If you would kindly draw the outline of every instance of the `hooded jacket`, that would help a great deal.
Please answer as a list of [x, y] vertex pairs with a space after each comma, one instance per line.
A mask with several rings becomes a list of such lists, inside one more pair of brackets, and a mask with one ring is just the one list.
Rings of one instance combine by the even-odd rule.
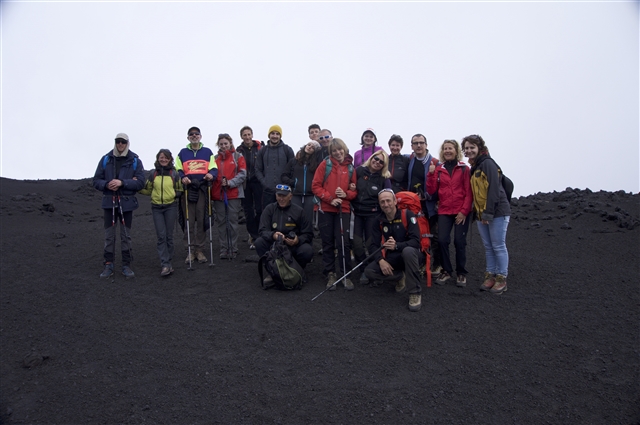
[[275, 192], [276, 185], [281, 183], [281, 175], [285, 170], [288, 162], [295, 157], [292, 149], [281, 140], [278, 144], [274, 146], [269, 142], [265, 147], [261, 148], [258, 154], [255, 169], [256, 175], [265, 190], [270, 193]]
[[508, 216], [511, 214], [510, 205], [505, 191], [502, 185], [501, 180], [502, 176], [499, 171], [498, 166], [488, 154], [482, 154], [477, 157], [474, 164], [471, 169], [471, 186], [473, 194], [473, 208], [478, 220], [485, 220], [490, 221], [497, 217]]
[[[327, 212], [332, 212], [336, 213], [340, 211], [346, 214], [350, 212], [350, 201], [354, 199], [357, 195], [357, 191], [353, 190], [349, 190], [350, 183], [357, 184], [357, 178], [355, 170], [351, 173], [351, 178], [349, 178], [349, 165], [352, 164], [352, 158], [348, 153], [342, 163], [338, 163], [336, 159], [332, 157], [327, 158], [320, 163], [315, 173], [312, 185], [313, 193], [320, 199], [320, 210]], [[335, 191], [339, 186], [346, 194], [346, 198], [342, 198], [341, 211], [330, 203], [336, 198]], [[326, 167], [329, 160], [332, 164], [329, 176], [325, 179]]]
[[454, 215], [461, 213], [466, 216], [471, 212], [473, 199], [473, 195], [471, 189], [469, 168], [464, 162], [458, 161], [450, 175], [446, 168], [444, 163], [440, 163], [436, 168], [433, 173], [428, 173], [427, 190], [431, 196], [437, 193], [439, 201], [438, 212], [439, 215]]
[[[135, 194], [144, 187], [146, 180], [143, 165], [141, 161], [136, 154], [129, 150], [127, 144], [127, 149], [121, 156], [115, 157], [116, 148], [101, 158], [93, 178], [93, 186], [98, 190], [103, 192], [103, 196], [101, 206], [104, 209], [111, 209], [119, 196], [120, 202], [123, 212], [133, 211], [139, 207]], [[118, 179], [122, 181], [123, 185], [115, 192], [108, 189], [107, 184], [114, 179]]]
[[232, 147], [230, 150], [223, 151], [219, 151], [215, 158], [215, 162], [218, 169], [218, 173], [217, 177], [213, 182], [211, 196], [213, 200], [220, 201], [224, 200], [222, 178], [226, 178], [228, 183], [227, 190], [227, 199], [233, 199], [244, 198], [244, 190], [243, 185], [247, 175], [245, 158]]

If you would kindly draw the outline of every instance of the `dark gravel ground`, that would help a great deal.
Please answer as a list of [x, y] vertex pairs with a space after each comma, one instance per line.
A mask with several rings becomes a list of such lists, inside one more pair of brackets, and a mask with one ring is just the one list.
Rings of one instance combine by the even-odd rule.
[[357, 287], [354, 292], [334, 291], [310, 302], [325, 286], [320, 276], [320, 256], [309, 267], [310, 282], [299, 292], [262, 291], [254, 264], [242, 261], [253, 253], [244, 242], [235, 261], [215, 260], [216, 268], [198, 264], [193, 272], [186, 271], [183, 248], [177, 249], [175, 275], [160, 279], [149, 199], [139, 196], [142, 206], [135, 214], [133, 232], [136, 278], [128, 281], [118, 274], [114, 281], [100, 280], [102, 243], [100, 195], [87, 180], [18, 181], [1, 178], [0, 183], [1, 266], [0, 287], [0, 422], [7, 424], [243, 423], [500, 424], [640, 424], [639, 350], [640, 195], [572, 189], [514, 199], [508, 241], [510, 256], [509, 291], [500, 296], [478, 291], [485, 262], [480, 238], [474, 225], [468, 248], [469, 285], [424, 288], [422, 311], [413, 314], [407, 310], [408, 294], [396, 295], [391, 286]]

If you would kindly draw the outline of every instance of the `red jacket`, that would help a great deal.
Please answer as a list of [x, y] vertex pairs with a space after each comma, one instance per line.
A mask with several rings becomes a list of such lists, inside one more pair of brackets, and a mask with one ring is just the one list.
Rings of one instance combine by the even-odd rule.
[[427, 192], [431, 195], [438, 193], [439, 200], [438, 215], [455, 215], [460, 212], [466, 216], [471, 212], [473, 198], [470, 181], [470, 168], [463, 162], [458, 162], [450, 176], [443, 163], [438, 165], [433, 173], [428, 173], [427, 184]]
[[242, 154], [238, 153], [233, 149], [223, 152], [219, 151], [215, 158], [218, 170], [218, 176], [213, 182], [211, 195], [213, 200], [219, 201], [224, 200], [222, 189], [222, 178], [224, 177], [228, 180], [227, 195], [227, 199], [231, 199], [244, 198], [243, 184], [246, 178], [246, 163]]
[[[320, 210], [327, 212], [339, 212], [338, 208], [330, 204], [332, 200], [336, 199], [335, 191], [339, 187], [346, 192], [346, 198], [342, 198], [341, 209], [343, 213], [350, 213], [350, 201], [354, 199], [357, 194], [357, 190], [349, 190], [350, 183], [356, 183], [357, 177], [354, 167], [349, 167], [352, 163], [352, 156], [346, 155], [342, 163], [338, 163], [336, 159], [331, 156], [328, 160], [332, 162], [330, 173], [325, 182], [325, 178], [327, 160], [322, 161], [316, 170], [312, 184], [312, 192], [320, 199]], [[349, 168], [351, 168], [351, 176], [349, 176]]]

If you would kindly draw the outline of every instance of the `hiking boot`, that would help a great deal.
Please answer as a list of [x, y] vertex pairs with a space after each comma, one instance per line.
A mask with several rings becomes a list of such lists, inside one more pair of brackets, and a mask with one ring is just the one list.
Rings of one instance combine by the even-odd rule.
[[272, 276], [269, 275], [263, 279], [263, 287], [266, 288], [271, 287], [273, 284], [273, 280]]
[[132, 278], [136, 277], [135, 276], [134, 272], [132, 271], [130, 267], [125, 265], [122, 269], [122, 273], [127, 279]]
[[451, 277], [449, 273], [445, 271], [443, 271], [438, 277], [436, 280], [436, 284], [440, 285], [444, 285], [445, 284], [451, 279]]
[[196, 254], [196, 258], [199, 263], [204, 263], [208, 262], [208, 261], [206, 257], [201, 251], [197, 251]]
[[193, 253], [188, 254], [188, 255], [185, 260], [186, 265], [187, 264], [192, 263], [196, 261], [196, 257], [195, 253], [191, 252]]
[[171, 267], [165, 266], [166, 267], [162, 267], [160, 275], [164, 277], [170, 275], [175, 270]]
[[363, 272], [360, 277], [359, 282], [362, 285], [368, 285], [369, 283], [369, 279]]
[[348, 279], [344, 279], [344, 286], [346, 290], [350, 291], [354, 289], [354, 285], [351, 281], [351, 280], [347, 278]]
[[328, 275], [328, 281], [327, 279], [326, 289], [331, 290], [336, 290], [336, 285], [333, 284], [337, 281], [336, 273], [332, 272], [331, 271]]
[[114, 267], [113, 263], [109, 262], [107, 262], [103, 271], [100, 275], [100, 278], [106, 278], [112, 276], [114, 273]]
[[220, 259], [233, 259], [236, 257], [236, 253], [230, 253], [224, 252], [220, 254]]
[[413, 312], [418, 312], [421, 308], [421, 294], [410, 294], [409, 299], [409, 310]]
[[441, 266], [437, 266], [437, 267], [432, 268], [432, 276], [436, 276], [435, 277], [439, 276], [440, 272], [441, 274], [443, 270]]
[[495, 275], [489, 272], [485, 272], [484, 279], [484, 280], [481, 286], [480, 285], [480, 290], [485, 291], [489, 291], [494, 285], [496, 281]]
[[495, 278], [495, 284], [491, 287], [490, 292], [498, 295], [503, 293], [507, 291], [507, 287], [506, 276], [498, 274]]
[[249, 247], [250, 250], [254, 250], [256, 249], [254, 244], [252, 242]]
[[456, 286], [461, 287], [466, 287], [467, 282], [466, 281], [466, 276], [462, 274], [458, 274], [457, 277], [457, 279]]
[[406, 289], [406, 277], [404, 271], [400, 280], [396, 282], [395, 289], [396, 293], [403, 293]]

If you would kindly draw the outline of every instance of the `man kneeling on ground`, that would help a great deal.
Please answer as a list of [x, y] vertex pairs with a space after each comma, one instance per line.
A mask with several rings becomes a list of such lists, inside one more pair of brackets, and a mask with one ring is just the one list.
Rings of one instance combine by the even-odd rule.
[[259, 237], [255, 242], [256, 253], [261, 257], [268, 252], [273, 242], [282, 237], [297, 263], [304, 269], [313, 257], [312, 241], [313, 235], [313, 230], [310, 218], [305, 216], [302, 208], [291, 203], [292, 193], [290, 186], [278, 184], [276, 188], [276, 202], [268, 205], [263, 210], [260, 221]]
[[406, 226], [403, 222], [403, 212], [397, 208], [397, 201], [394, 192], [390, 189], [384, 189], [377, 195], [382, 212], [379, 216], [379, 226], [374, 226], [368, 252], [374, 252], [379, 248], [384, 237], [385, 257], [380, 251], [373, 256], [373, 262], [366, 267], [365, 274], [370, 280], [379, 280], [396, 282], [395, 289], [400, 294], [409, 288], [409, 311], [420, 311], [421, 305], [421, 293], [419, 268], [420, 252], [420, 232], [416, 217], [410, 210], [404, 211]]

